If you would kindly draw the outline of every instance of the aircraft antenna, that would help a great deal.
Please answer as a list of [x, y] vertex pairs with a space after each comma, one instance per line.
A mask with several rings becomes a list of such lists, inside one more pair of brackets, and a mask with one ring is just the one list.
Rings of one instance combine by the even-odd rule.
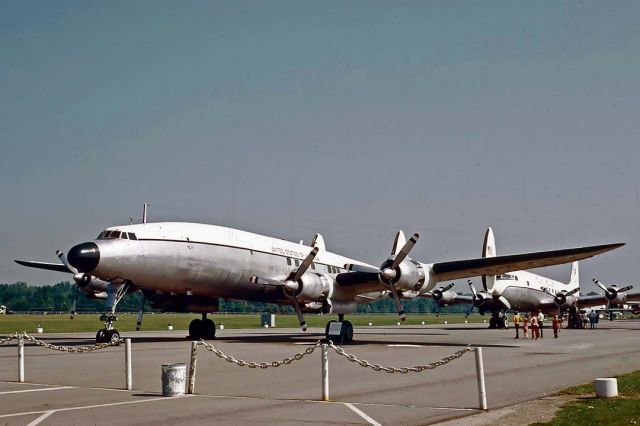
[[142, 219], [142, 223], [145, 224], [147, 223], [147, 209], [149, 205], [149, 204], [145, 202], [143, 205], [143, 212]]

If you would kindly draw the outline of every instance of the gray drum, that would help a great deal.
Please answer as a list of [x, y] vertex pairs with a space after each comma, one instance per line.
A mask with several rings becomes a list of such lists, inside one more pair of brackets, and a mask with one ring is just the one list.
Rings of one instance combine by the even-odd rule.
[[163, 396], [179, 396], [185, 394], [186, 378], [186, 363], [172, 363], [170, 364], [162, 364], [162, 392]]

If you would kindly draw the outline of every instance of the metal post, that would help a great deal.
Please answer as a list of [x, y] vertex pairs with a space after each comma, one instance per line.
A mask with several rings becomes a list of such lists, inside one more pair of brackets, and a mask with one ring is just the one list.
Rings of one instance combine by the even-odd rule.
[[191, 348], [189, 370], [188, 377], [187, 390], [187, 394], [193, 394], [195, 389], [196, 368], [197, 362], [197, 349], [199, 342], [195, 341], [191, 341]]
[[24, 363], [24, 335], [20, 334], [18, 338], [18, 345], [19, 367], [19, 382], [24, 382], [25, 380]]
[[477, 376], [480, 409], [487, 410], [487, 404], [485, 384], [484, 371], [483, 365], [482, 348], [478, 346], [475, 350], [475, 356]]
[[126, 390], [132, 390], [132, 370], [131, 347], [131, 338], [126, 338], [125, 341], [125, 353], [126, 375]]
[[329, 374], [328, 351], [328, 344], [322, 344], [321, 347], [322, 374], [322, 401], [329, 401]]

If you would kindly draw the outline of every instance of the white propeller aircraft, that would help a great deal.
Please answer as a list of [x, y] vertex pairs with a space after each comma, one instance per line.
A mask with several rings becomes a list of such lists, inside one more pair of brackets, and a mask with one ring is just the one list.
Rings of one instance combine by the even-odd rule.
[[[405, 316], [400, 298], [412, 298], [433, 290], [438, 282], [482, 275], [493, 276], [519, 269], [555, 265], [583, 259], [618, 248], [624, 244], [620, 243], [551, 251], [433, 263], [424, 263], [412, 259], [408, 256], [420, 236], [415, 233], [407, 242], [401, 230], [397, 233], [390, 257], [377, 267], [327, 251], [322, 236], [317, 233], [310, 246], [221, 226], [179, 222], [161, 222], [109, 227], [100, 233], [96, 239], [71, 247], [66, 256], [60, 255], [61, 264], [21, 261], [15, 261], [26, 266], [73, 273], [79, 288], [98, 297], [106, 297], [107, 310], [101, 317], [105, 327], [96, 333], [96, 342], [117, 341], [121, 336], [113, 326], [117, 304], [126, 294], [140, 290], [153, 307], [169, 311], [201, 313], [203, 319], [194, 319], [189, 326], [190, 338], [215, 338], [215, 324], [206, 315], [218, 310], [219, 298], [293, 305], [302, 329], [307, 330], [303, 312], [338, 313], [342, 342], [350, 342], [353, 337], [353, 326], [343, 315], [356, 312], [358, 304], [367, 303], [391, 296], [402, 320]], [[143, 316], [140, 308], [139, 324]]]
[[[579, 273], [578, 260], [572, 263], [571, 275], [568, 284], [522, 270], [512, 271], [494, 276], [482, 276], [483, 290], [477, 291], [472, 282], [468, 281], [473, 296], [459, 295], [450, 290], [453, 284], [441, 287], [430, 292], [425, 293], [423, 297], [430, 297], [434, 299], [439, 307], [457, 304], [471, 304], [467, 316], [476, 306], [480, 313], [491, 312], [490, 328], [502, 328], [507, 326], [505, 312], [509, 310], [517, 311], [553, 313], [557, 312], [559, 316], [566, 310], [573, 306], [586, 307], [607, 304], [609, 310], [612, 305], [618, 305], [630, 300], [640, 300], [640, 295], [628, 295], [627, 291], [633, 286], [619, 288], [615, 285], [607, 288], [597, 280], [593, 281], [604, 291], [604, 295], [580, 296]], [[496, 248], [495, 239], [492, 228], [488, 228], [483, 243], [483, 258], [491, 258], [496, 256]]]

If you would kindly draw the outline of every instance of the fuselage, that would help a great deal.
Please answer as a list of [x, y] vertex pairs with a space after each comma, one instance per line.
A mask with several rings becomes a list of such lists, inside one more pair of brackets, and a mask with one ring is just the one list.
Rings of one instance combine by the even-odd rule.
[[[101, 279], [111, 282], [128, 280], [137, 287], [169, 293], [232, 299], [283, 302], [287, 299], [279, 288], [249, 282], [252, 276], [285, 279], [311, 251], [313, 247], [226, 227], [196, 223], [162, 222], [109, 227], [93, 241], [99, 249], [99, 261], [91, 273]], [[367, 264], [324, 250], [320, 250], [309, 272], [321, 275], [332, 283], [335, 275], [344, 271], [345, 264]], [[329, 298], [340, 299], [340, 294], [333, 294], [337, 287], [331, 284]]]
[[[515, 310], [530, 311], [538, 310], [543, 306], [542, 310], [555, 311], [554, 302], [554, 295], [570, 291], [577, 287], [577, 283], [573, 285], [564, 283], [542, 276], [525, 271], [515, 271], [510, 273], [497, 276], [493, 288], [493, 294], [497, 296], [503, 296], [511, 303], [511, 308]], [[568, 296], [565, 304], [568, 308], [575, 300], [575, 296]]]

